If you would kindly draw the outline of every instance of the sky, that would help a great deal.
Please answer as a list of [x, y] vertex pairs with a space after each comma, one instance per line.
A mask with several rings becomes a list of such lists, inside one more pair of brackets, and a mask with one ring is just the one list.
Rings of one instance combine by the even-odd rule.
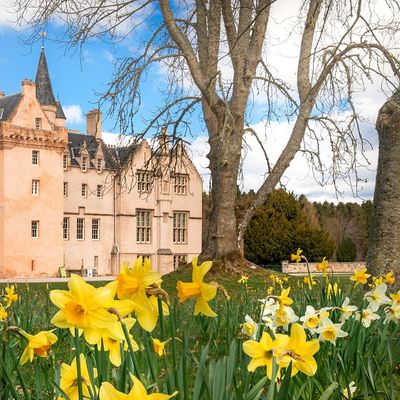
[[[96, 107], [100, 92], [104, 91], [112, 77], [115, 60], [130, 54], [143, 43], [136, 37], [130, 37], [124, 41], [112, 44], [99, 40], [93, 40], [85, 44], [83, 48], [67, 48], [54, 38], [61, 34], [63, 25], [52, 23], [44, 43], [54, 94], [61, 102], [67, 118], [67, 127], [85, 132], [85, 113]], [[336, 193], [332, 184], [321, 186], [317, 184], [304, 156], [299, 152], [282, 178], [282, 184], [288, 189], [299, 195], [304, 193], [311, 201], [362, 201], [373, 197], [374, 184], [378, 154], [377, 149], [377, 136], [374, 125], [378, 111], [386, 97], [373, 84], [356, 97], [367, 120], [363, 125], [363, 132], [373, 145], [365, 150], [369, 165], [360, 169], [360, 180], [362, 189], [355, 198], [351, 186], [344, 184], [340, 185], [341, 194]], [[31, 46], [24, 43], [31, 32], [24, 26], [15, 26], [15, 15], [10, 8], [11, 0], [0, 0], [0, 90], [7, 95], [19, 92], [21, 80], [29, 78], [34, 80], [42, 43], [39, 41]], [[276, 6], [272, 24], [273, 40], [282, 42], [271, 55], [289, 82], [295, 84], [296, 78], [293, 66], [294, 56], [298, 50], [298, 40], [286, 41], [280, 38], [289, 36], [280, 23], [288, 18], [288, 10], [281, 6]], [[261, 184], [267, 170], [267, 166], [262, 150], [252, 135], [245, 135], [246, 147], [243, 151], [245, 159], [239, 185], [242, 191], [257, 190]], [[284, 120], [273, 121], [266, 127], [256, 118], [262, 109], [264, 99], [261, 94], [255, 98], [253, 113], [255, 116], [252, 128], [261, 134], [268, 133], [263, 141], [270, 152], [271, 162], [277, 159], [289, 136], [293, 122]], [[190, 150], [194, 163], [204, 179], [204, 189], [208, 189], [210, 175], [206, 155], [208, 151], [207, 135], [199, 120], [199, 116], [194, 116], [192, 123], [192, 135], [185, 139], [190, 142]], [[142, 108], [135, 122], [138, 131], [144, 128], [145, 122], [160, 96], [160, 89], [165, 85], [166, 75], [161, 68], [153, 69], [143, 88]], [[103, 108], [103, 138], [110, 143], [115, 143], [118, 131], [114, 118], [107, 117], [107, 110]], [[329, 142], [322, 143], [322, 156], [329, 154]], [[229, 75], [229, 66], [221, 64], [221, 69]], [[297, 7], [292, 7], [292, 18], [296, 17]], [[292, 0], [297, 4], [299, 0]]]

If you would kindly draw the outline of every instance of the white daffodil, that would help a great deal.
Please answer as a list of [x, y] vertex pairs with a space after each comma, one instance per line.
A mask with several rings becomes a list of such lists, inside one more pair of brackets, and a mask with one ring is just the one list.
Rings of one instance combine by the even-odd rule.
[[373, 312], [377, 311], [382, 304], [390, 304], [391, 300], [386, 296], [387, 285], [384, 283], [378, 286], [369, 292], [366, 293], [364, 297], [367, 299], [369, 303], [369, 307]]
[[362, 310], [362, 312], [357, 312], [356, 317], [356, 319], [360, 321], [360, 319], [362, 323], [366, 328], [370, 327], [372, 321], [380, 319], [380, 317], [379, 315], [374, 313], [370, 308], [365, 308], [367, 309]]
[[386, 317], [383, 323], [386, 324], [392, 321], [396, 323], [398, 323], [400, 319], [400, 305], [398, 302], [394, 301], [391, 305], [391, 306], [385, 308], [385, 311]]
[[357, 311], [357, 306], [353, 306], [349, 305], [350, 300], [348, 299], [350, 298], [346, 297], [340, 309], [342, 313], [340, 317], [340, 322], [342, 322], [348, 319], [353, 313], [353, 312]]
[[341, 331], [342, 323], [335, 324], [328, 318], [323, 318], [321, 322], [321, 326], [315, 331], [320, 334], [319, 339], [322, 341], [328, 341], [335, 345], [336, 343], [336, 339], [339, 338], [348, 336], [348, 333], [342, 330]]
[[306, 310], [305, 315], [300, 318], [300, 321], [303, 322], [303, 327], [307, 329], [312, 333], [314, 333], [320, 322], [319, 315], [319, 313], [315, 310], [313, 306], [309, 305], [306, 308]]
[[258, 301], [261, 303], [261, 311], [262, 315], [261, 316], [263, 321], [270, 319], [274, 313], [277, 305], [274, 299], [272, 298], [265, 298], [267, 299], [262, 299]]
[[242, 328], [242, 333], [246, 334], [248, 336], [252, 338], [250, 339], [256, 340], [257, 338], [258, 331], [259, 327], [257, 323], [248, 315], [246, 313], [245, 318], [246, 323], [243, 323]]
[[356, 392], [357, 388], [354, 381], [351, 381], [348, 386], [349, 387], [343, 388], [341, 392], [344, 398], [346, 399], [350, 399], [351, 396]]
[[330, 309], [331, 311], [332, 307], [323, 307], [318, 311], [318, 315], [320, 320], [320, 326], [321, 324], [323, 319], [325, 318], [329, 318], [330, 314]]
[[288, 328], [288, 325], [292, 323], [299, 321], [299, 317], [294, 313], [293, 309], [289, 306], [282, 306], [276, 305], [275, 314], [274, 312], [273, 321], [273, 326], [276, 327], [282, 326], [287, 332]]

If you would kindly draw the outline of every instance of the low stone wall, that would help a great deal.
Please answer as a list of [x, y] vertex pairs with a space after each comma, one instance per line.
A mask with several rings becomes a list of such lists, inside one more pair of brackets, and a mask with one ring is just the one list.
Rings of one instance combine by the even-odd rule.
[[[355, 271], [366, 267], [365, 262], [330, 262], [329, 265], [333, 269], [334, 273], [353, 273]], [[291, 263], [288, 261], [282, 261], [282, 272], [290, 274], [300, 274], [307, 273], [306, 263]], [[320, 272], [316, 268], [317, 263], [309, 263], [309, 268], [311, 272]]]

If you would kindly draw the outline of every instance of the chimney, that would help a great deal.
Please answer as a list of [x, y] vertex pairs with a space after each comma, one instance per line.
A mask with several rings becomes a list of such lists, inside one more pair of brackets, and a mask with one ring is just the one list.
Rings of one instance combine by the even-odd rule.
[[87, 125], [86, 130], [88, 135], [94, 136], [99, 139], [103, 138], [102, 137], [102, 133], [101, 135], [102, 130], [101, 111], [98, 109], [93, 109], [86, 114], [87, 121]]
[[2, 91], [0, 91], [0, 99], [4, 97], [5, 97], [5, 93]]
[[162, 127], [160, 136], [159, 137], [159, 142], [161, 155], [168, 155], [169, 151], [169, 137], [168, 132], [166, 127]]
[[22, 93], [23, 95], [28, 97], [32, 96], [35, 97], [36, 95], [36, 87], [35, 83], [32, 80], [28, 79], [24, 79], [21, 84], [22, 88]]

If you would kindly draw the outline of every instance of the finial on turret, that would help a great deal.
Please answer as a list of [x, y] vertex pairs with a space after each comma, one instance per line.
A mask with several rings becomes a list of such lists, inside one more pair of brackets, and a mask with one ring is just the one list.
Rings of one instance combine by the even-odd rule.
[[42, 49], [44, 49], [44, 42], [47, 35], [47, 33], [48, 32], [43, 31], [39, 32], [39, 35], [42, 39]]

